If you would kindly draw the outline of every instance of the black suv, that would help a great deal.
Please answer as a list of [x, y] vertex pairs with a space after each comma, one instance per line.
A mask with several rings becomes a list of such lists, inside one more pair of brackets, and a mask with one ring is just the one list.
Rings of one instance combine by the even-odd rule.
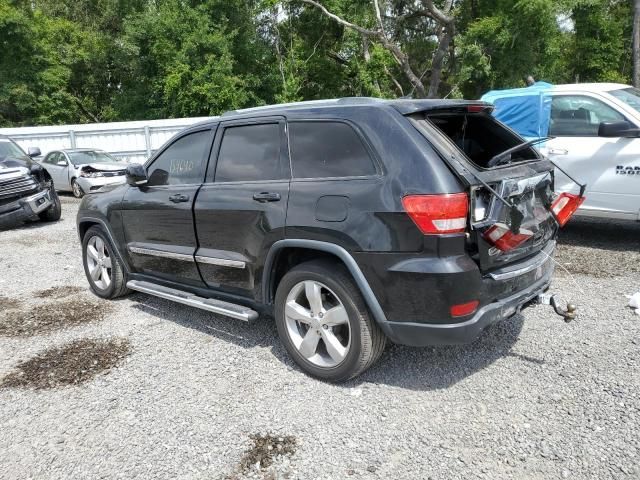
[[577, 195], [553, 193], [553, 165], [490, 115], [491, 106], [480, 102], [425, 100], [384, 100], [356, 98], [265, 107], [232, 112], [186, 129], [172, 139], [144, 165], [129, 165], [126, 185], [83, 199], [77, 220], [86, 274], [93, 291], [102, 298], [115, 298], [133, 289], [245, 321], [253, 321], [261, 315], [274, 317], [280, 337], [293, 359], [308, 373], [327, 380], [342, 381], [360, 374], [379, 358], [387, 341], [416, 346], [473, 341], [488, 324], [514, 315], [548, 288], [553, 270], [553, 255], [557, 231], [583, 199]]
[[0, 135], [0, 229], [14, 226], [25, 220], [38, 219], [45, 221], [58, 221], [61, 216], [61, 204], [54, 188], [52, 180], [48, 173], [37, 163], [31, 159], [40, 155], [40, 150], [36, 148], [29, 148], [29, 154], [25, 153], [19, 145], [7, 137]]

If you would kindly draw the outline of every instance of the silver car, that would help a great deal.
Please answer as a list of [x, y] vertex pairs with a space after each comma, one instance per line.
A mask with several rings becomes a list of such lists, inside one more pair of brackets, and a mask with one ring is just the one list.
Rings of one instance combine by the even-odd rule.
[[84, 194], [96, 191], [106, 185], [121, 184], [126, 182], [125, 176], [127, 163], [116, 159], [105, 151], [93, 149], [63, 149], [49, 152], [42, 161], [41, 164], [52, 178], [57, 191], [71, 191], [77, 198], [81, 198]]

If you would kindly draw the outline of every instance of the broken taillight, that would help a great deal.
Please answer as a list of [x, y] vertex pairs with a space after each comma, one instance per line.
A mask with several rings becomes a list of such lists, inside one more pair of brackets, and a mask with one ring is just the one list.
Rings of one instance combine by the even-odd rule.
[[458, 193], [454, 194], [424, 195], [410, 195], [403, 197], [402, 202], [404, 209], [423, 234], [436, 234], [461, 233], [466, 230], [468, 210], [469, 206], [469, 199], [467, 193]]
[[552, 204], [551, 209], [560, 227], [564, 226], [584, 201], [586, 197], [568, 193], [561, 193]]
[[507, 225], [503, 223], [496, 223], [484, 232], [483, 236], [487, 241], [498, 249], [504, 252], [507, 252], [516, 248], [533, 236], [533, 232], [524, 228], [520, 228], [518, 233], [513, 233]]

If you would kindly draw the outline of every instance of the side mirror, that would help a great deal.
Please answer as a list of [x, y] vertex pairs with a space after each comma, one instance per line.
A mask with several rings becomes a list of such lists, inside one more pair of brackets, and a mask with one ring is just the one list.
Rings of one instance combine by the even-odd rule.
[[28, 150], [28, 156], [32, 158], [41, 156], [41, 151], [39, 147], [29, 147]]
[[598, 135], [599, 137], [616, 138], [620, 137], [631, 138], [640, 136], [640, 129], [636, 128], [634, 125], [627, 121], [621, 120], [622, 121], [603, 122], [599, 124]]
[[126, 169], [126, 180], [129, 185], [134, 186], [140, 186], [145, 185], [148, 181], [147, 173], [143, 165], [139, 164], [129, 164]]
[[67, 166], [68, 164], [66, 160], [60, 160], [58, 161], [57, 161], [56, 165], [61, 166]]

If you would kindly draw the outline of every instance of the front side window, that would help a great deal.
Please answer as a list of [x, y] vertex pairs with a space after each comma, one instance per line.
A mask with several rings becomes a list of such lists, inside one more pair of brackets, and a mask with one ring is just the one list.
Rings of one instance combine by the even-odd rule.
[[289, 122], [289, 136], [293, 174], [293, 178], [324, 178], [362, 176], [374, 175], [376, 171], [375, 165], [372, 159], [359, 136], [351, 126], [345, 123], [331, 122], [305, 121], [305, 122]]
[[625, 120], [624, 116], [612, 108], [601, 101], [590, 97], [577, 95], [566, 95], [564, 96], [554, 96], [552, 102], [549, 135], [554, 136], [598, 136], [599, 123], [604, 122]]
[[637, 111], [640, 112], [640, 89], [631, 87], [627, 88], [614, 90], [609, 91], [608, 93], [623, 102]]
[[147, 173], [149, 180], [147, 186], [196, 184], [203, 181], [205, 154], [210, 145], [210, 131], [206, 130], [186, 135], [177, 140], [161, 153], [148, 168]]

